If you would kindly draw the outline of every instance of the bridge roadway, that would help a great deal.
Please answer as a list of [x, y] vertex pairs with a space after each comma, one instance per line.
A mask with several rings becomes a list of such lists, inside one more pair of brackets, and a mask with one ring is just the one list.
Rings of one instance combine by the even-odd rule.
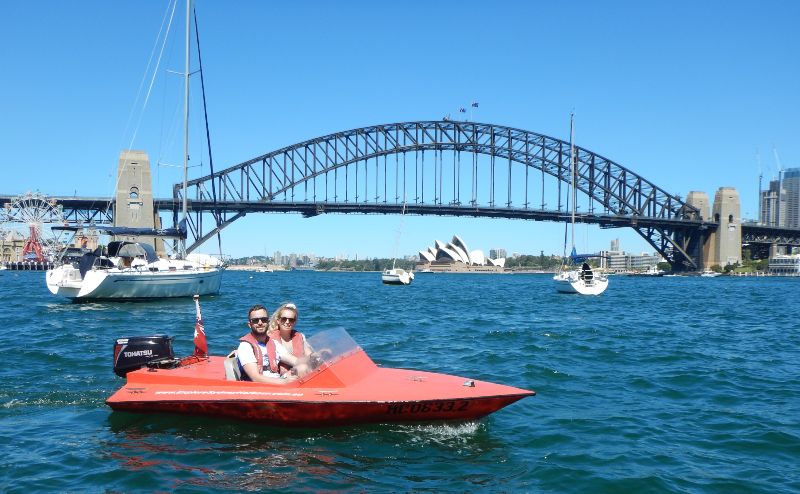
[[[188, 209], [193, 212], [206, 212], [219, 211], [253, 213], [301, 213], [305, 218], [325, 214], [397, 214], [455, 216], [517, 219], [541, 221], [569, 222], [571, 217], [569, 212], [518, 208], [492, 208], [453, 204], [449, 205], [409, 204], [311, 202], [247, 202], [237, 201], [221, 202], [188, 200]], [[53, 196], [52, 199], [62, 206], [65, 221], [70, 224], [84, 224], [109, 225], [113, 223], [113, 199], [106, 197], [65, 197]], [[704, 229], [716, 229], [719, 223], [707, 221], [669, 219], [576, 212], [576, 223], [598, 224], [601, 228], [646, 227], [675, 227], [690, 223]], [[800, 229], [771, 227], [745, 220], [742, 224], [742, 245], [753, 244], [800, 246]], [[174, 198], [154, 199], [154, 206], [160, 212], [178, 215], [181, 207], [181, 200]], [[0, 204], [10, 203], [14, 196], [0, 195]]]
[[[437, 205], [425, 204], [393, 204], [389, 203], [277, 201], [273, 202], [251, 201], [234, 201], [218, 202], [189, 199], [188, 204], [189, 213], [221, 211], [231, 213], [301, 213], [305, 218], [325, 214], [395, 214], [453, 216], [518, 219], [540, 221], [570, 222], [571, 218], [570, 212], [522, 208], [473, 206], [460, 204]], [[106, 197], [47, 196], [61, 206], [65, 222], [74, 225], [108, 225], [113, 224], [114, 199]], [[696, 227], [714, 229], [719, 225], [715, 222], [694, 220], [686, 220], [575, 212], [576, 223], [597, 224], [605, 228], [635, 227], [675, 227], [690, 224]], [[171, 213], [177, 217], [182, 206], [180, 198], [154, 199], [154, 206], [160, 213]], [[11, 202], [14, 196], [0, 195], [0, 204]], [[762, 234], [772, 229], [758, 230]]]

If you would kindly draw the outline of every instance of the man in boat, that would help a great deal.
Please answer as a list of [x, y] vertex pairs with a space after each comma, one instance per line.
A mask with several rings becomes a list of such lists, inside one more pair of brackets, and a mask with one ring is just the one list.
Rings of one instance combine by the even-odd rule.
[[270, 363], [277, 362], [276, 366], [270, 369], [283, 377], [289, 372], [301, 376], [310, 371], [309, 358], [312, 354], [312, 350], [303, 334], [295, 330], [298, 316], [298, 311], [296, 305], [292, 303], [284, 303], [274, 312], [269, 325], [268, 335], [270, 339], [267, 345], [267, 351]]
[[250, 381], [275, 384], [281, 384], [296, 379], [296, 375], [287, 373], [282, 377], [280, 373], [271, 369], [278, 367], [278, 355], [271, 356], [267, 349], [269, 324], [270, 320], [268, 312], [262, 305], [258, 304], [250, 308], [248, 312], [248, 325], [251, 331], [241, 338], [237, 353], [238, 364], [241, 370], [242, 379]]

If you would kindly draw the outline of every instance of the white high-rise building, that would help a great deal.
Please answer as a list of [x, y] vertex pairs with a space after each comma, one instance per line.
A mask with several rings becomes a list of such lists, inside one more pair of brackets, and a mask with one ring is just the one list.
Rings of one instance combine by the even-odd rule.
[[768, 189], [761, 192], [761, 214], [759, 220], [762, 224], [779, 227], [800, 228], [800, 168], [789, 168], [782, 173], [778, 180], [770, 181]]

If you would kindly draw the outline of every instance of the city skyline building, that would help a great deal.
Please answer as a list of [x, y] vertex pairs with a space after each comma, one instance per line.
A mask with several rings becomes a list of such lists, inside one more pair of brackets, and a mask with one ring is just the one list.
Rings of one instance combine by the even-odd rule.
[[777, 180], [770, 181], [767, 189], [762, 191], [760, 195], [761, 212], [759, 222], [768, 226], [795, 228], [800, 228], [800, 168], [794, 167], [780, 172]]
[[507, 256], [508, 258], [506, 249], [502, 248], [494, 248], [489, 250], [490, 254], [489, 257], [493, 259], [506, 258]]
[[609, 272], [617, 273], [646, 271], [649, 268], [657, 266], [658, 263], [664, 260], [658, 253], [648, 254], [649, 253], [633, 254], [620, 250], [620, 243], [619, 239], [615, 239], [610, 242], [610, 250], [606, 251], [601, 251], [601, 256], [600, 267]]

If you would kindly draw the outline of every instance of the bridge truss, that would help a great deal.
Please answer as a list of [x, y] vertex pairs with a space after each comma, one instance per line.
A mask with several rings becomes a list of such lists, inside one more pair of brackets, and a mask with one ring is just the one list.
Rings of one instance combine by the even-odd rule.
[[[540, 134], [498, 125], [452, 121], [420, 121], [364, 127], [315, 138], [277, 150], [188, 182], [186, 193], [192, 211], [189, 220], [190, 236], [196, 239], [190, 251], [245, 214], [262, 211], [296, 211], [308, 216], [330, 213], [371, 213], [398, 214], [405, 204], [406, 214], [425, 214], [569, 221], [570, 143]], [[703, 228], [716, 227], [716, 223], [703, 222], [698, 210], [628, 169], [591, 151], [575, 146], [578, 221], [609, 227], [632, 227], [676, 268], [697, 269]], [[177, 224], [183, 193], [182, 183], [173, 187], [173, 216]], [[203, 219], [210, 212], [214, 220]]]

